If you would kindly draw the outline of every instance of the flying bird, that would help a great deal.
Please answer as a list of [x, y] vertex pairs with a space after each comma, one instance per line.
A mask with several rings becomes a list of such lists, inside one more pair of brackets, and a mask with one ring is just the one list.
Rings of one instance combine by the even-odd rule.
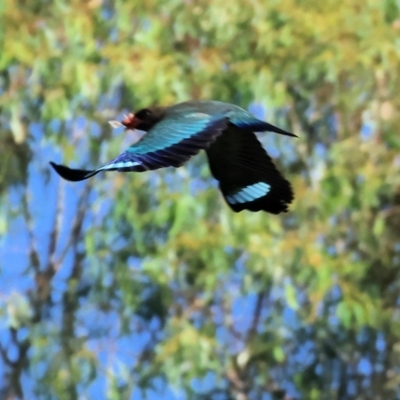
[[256, 118], [244, 109], [232, 104], [215, 101], [189, 101], [167, 107], [149, 107], [127, 116], [121, 122], [111, 121], [112, 126], [121, 125], [128, 129], [138, 129], [148, 132], [142, 138], [113, 160], [94, 170], [73, 169], [50, 162], [52, 166], [60, 176], [69, 181], [79, 181], [87, 179], [102, 171], [139, 172], [167, 167], [179, 167], [202, 149], [206, 151], [211, 172], [219, 183], [219, 187], [226, 201], [233, 211], [238, 212], [246, 209], [255, 212], [262, 210], [274, 214], [288, 211], [288, 207], [294, 197], [291, 185], [277, 169], [269, 156], [259, 142], [254, 132], [269, 131], [288, 136], [297, 137], [295, 135]]

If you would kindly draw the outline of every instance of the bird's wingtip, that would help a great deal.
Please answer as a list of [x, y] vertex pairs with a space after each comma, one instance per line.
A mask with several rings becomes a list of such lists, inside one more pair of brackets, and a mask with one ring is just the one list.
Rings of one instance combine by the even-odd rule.
[[97, 170], [91, 171], [92, 170], [87, 170], [73, 169], [63, 165], [57, 164], [51, 161], [49, 163], [54, 170], [64, 179], [70, 181], [75, 182], [84, 180], [98, 173], [98, 171]]

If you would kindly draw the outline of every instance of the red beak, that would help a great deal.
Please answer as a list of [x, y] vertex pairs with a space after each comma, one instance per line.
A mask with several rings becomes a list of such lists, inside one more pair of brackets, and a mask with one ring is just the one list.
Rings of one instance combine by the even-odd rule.
[[126, 129], [134, 130], [142, 121], [138, 118], [137, 119], [133, 113], [129, 113], [120, 123], [126, 127]]

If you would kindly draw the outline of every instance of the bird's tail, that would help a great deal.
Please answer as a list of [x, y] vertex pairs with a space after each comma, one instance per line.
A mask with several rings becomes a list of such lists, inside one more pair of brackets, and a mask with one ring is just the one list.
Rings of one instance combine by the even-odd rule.
[[267, 122], [258, 119], [250, 115], [244, 114], [246, 115], [234, 115], [230, 118], [230, 122], [234, 125], [242, 129], [251, 131], [256, 132], [262, 132], [267, 131], [272, 132], [283, 135], [292, 137], [296, 137], [298, 136], [290, 132], [286, 131]]

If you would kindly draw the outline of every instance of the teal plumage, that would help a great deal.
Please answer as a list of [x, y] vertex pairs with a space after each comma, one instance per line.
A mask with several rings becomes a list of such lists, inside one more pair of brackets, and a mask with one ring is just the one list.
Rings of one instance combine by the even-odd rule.
[[139, 129], [147, 131], [146, 135], [120, 155], [100, 168], [93, 171], [68, 168], [51, 162], [52, 167], [66, 180], [77, 181], [86, 179], [102, 171], [141, 172], [170, 166], [178, 167], [202, 149], [206, 150], [211, 172], [217, 180], [226, 201], [236, 213], [243, 210], [258, 211], [262, 210], [276, 214], [286, 211], [293, 198], [292, 186], [279, 172], [253, 132], [262, 131], [270, 131], [289, 136], [296, 136], [266, 122], [259, 120], [243, 109], [235, 105], [214, 101], [190, 101], [169, 107], [155, 107], [141, 110], [135, 114], [131, 114], [121, 123], [128, 129]]

